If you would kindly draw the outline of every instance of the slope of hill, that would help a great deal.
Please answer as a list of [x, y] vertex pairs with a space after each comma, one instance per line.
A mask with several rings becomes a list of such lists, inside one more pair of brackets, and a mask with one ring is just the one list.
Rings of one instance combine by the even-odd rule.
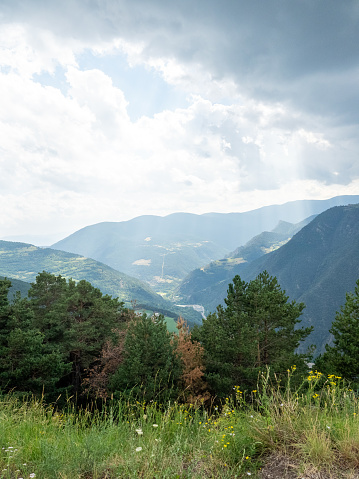
[[311, 221], [316, 216], [312, 216], [296, 224], [280, 221], [276, 227], [272, 232], [263, 232], [253, 238], [243, 246], [238, 248], [224, 259], [212, 262], [206, 266], [192, 271], [181, 283], [176, 293], [179, 300], [192, 304], [200, 304], [205, 306], [205, 312], [214, 311], [225, 295], [228, 284], [233, 278], [237, 274], [241, 275], [250, 262], [279, 248], [290, 240], [293, 235], [297, 233], [300, 229]]
[[168, 297], [189, 272], [214, 260], [222, 258], [230, 252], [264, 230], [272, 230], [280, 220], [296, 223], [311, 215], [319, 213], [334, 205], [359, 201], [359, 197], [342, 196], [326, 200], [308, 200], [292, 202], [281, 205], [270, 206], [247, 212], [226, 214], [214, 213], [199, 215], [184, 213], [176, 213], [164, 217], [152, 216], [141, 216], [128, 221], [116, 223], [102, 223], [86, 227], [53, 245], [53, 248], [90, 257], [102, 262], [120, 271], [148, 282], [156, 291]]
[[34, 281], [38, 273], [44, 270], [54, 274], [77, 280], [85, 279], [105, 293], [117, 297], [129, 306], [131, 301], [136, 301], [138, 305], [142, 305], [148, 309], [163, 312], [172, 317], [183, 316], [191, 323], [202, 320], [200, 314], [189, 308], [176, 308], [173, 304], [166, 301], [160, 296], [153, 292], [147, 284], [113, 269], [108, 266], [97, 261], [74, 254], [47, 248], [39, 248], [29, 244], [0, 241], [0, 275], [30, 283]]
[[[306, 306], [302, 318], [302, 326], [313, 325], [315, 329], [305, 344], [316, 344], [319, 352], [323, 351], [325, 343], [330, 342], [329, 330], [336, 313], [345, 302], [346, 292], [354, 291], [356, 281], [359, 277], [359, 204], [340, 207], [334, 207], [317, 216], [314, 220], [302, 229], [287, 243], [278, 249], [245, 265], [238, 274], [246, 281], [254, 279], [261, 271], [266, 270], [272, 275], [277, 277], [279, 283], [291, 299], [304, 302]], [[220, 282], [211, 286], [211, 303], [221, 304], [226, 296], [227, 284]]]
[[322, 351], [322, 345], [331, 340], [330, 335], [328, 331], [336, 313], [345, 302], [346, 292], [354, 291], [355, 284], [359, 277], [359, 204], [343, 207], [336, 207], [324, 212], [294, 236], [291, 241], [275, 252], [265, 257], [260, 258], [249, 265], [243, 273], [243, 278], [247, 280], [254, 277], [261, 271], [265, 269], [272, 275], [276, 276], [279, 282], [291, 298], [306, 304], [303, 316], [303, 325], [313, 325], [315, 329], [309, 341], [315, 342]]

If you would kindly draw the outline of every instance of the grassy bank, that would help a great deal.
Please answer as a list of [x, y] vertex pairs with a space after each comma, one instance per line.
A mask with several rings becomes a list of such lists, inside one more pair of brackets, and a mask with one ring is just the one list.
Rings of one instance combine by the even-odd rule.
[[[3, 396], [0, 401], [1, 478], [28, 478], [32, 477], [48, 479], [105, 478], [193, 478], [290, 477], [308, 478], [312, 477], [355, 478], [359, 469], [359, 414], [357, 396], [335, 376], [325, 378], [318, 373], [311, 373], [298, 388], [291, 388], [290, 383], [295, 373], [293, 369], [288, 374], [288, 383], [286, 387], [270, 384], [267, 376], [262, 377], [256, 390], [244, 393], [239, 387], [234, 387], [233, 394], [220, 408], [213, 408], [210, 414], [203, 409], [176, 404], [160, 405], [155, 404], [145, 405], [135, 401], [120, 401], [109, 406], [105, 412], [91, 412], [87, 410], [76, 413], [70, 406], [67, 411], [57, 411], [34, 398], [22, 403], [13, 396]], [[279, 468], [279, 458], [283, 461], [282, 471], [270, 476], [269, 469]]]

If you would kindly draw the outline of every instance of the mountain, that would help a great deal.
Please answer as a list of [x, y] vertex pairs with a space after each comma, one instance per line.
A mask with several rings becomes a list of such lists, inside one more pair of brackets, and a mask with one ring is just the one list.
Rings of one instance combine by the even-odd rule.
[[52, 245], [53, 248], [93, 258], [125, 273], [148, 282], [159, 293], [170, 298], [174, 290], [189, 272], [214, 260], [221, 258], [263, 231], [271, 231], [280, 220], [297, 223], [312, 215], [317, 214], [333, 206], [347, 204], [351, 202], [359, 202], [359, 196], [342, 196], [326, 200], [305, 200], [270, 206], [243, 213], [231, 213], [227, 214], [211, 213], [200, 215], [184, 213], [176, 213], [164, 217], [154, 216], [141, 216], [128, 221], [113, 223], [101, 223], [87, 227]]
[[[332, 208], [319, 215], [292, 237], [292, 239], [278, 249], [243, 266], [239, 273], [242, 279], [248, 281], [254, 279], [262, 270], [267, 270], [271, 276], [276, 276], [280, 285], [286, 292], [290, 299], [305, 303], [306, 307], [303, 313], [302, 320], [302, 326], [314, 325], [314, 331], [306, 341], [306, 345], [313, 343], [317, 345], [318, 352], [323, 352], [325, 343], [331, 340], [329, 330], [336, 313], [345, 302], [347, 292], [354, 291], [355, 284], [359, 277], [359, 204]], [[227, 284], [218, 283], [211, 286], [212, 302], [221, 303], [226, 295]]]
[[85, 279], [104, 293], [117, 297], [129, 305], [131, 301], [136, 301], [138, 306], [142, 306], [174, 317], [181, 315], [190, 323], [201, 321], [201, 315], [190, 308], [178, 308], [155, 293], [147, 284], [118, 271], [100, 262], [78, 255], [48, 248], [39, 248], [30, 244], [0, 241], [0, 275], [16, 280], [34, 282], [38, 273], [44, 270], [56, 275], [60, 275], [77, 280]]
[[253, 238], [244, 245], [238, 248], [223, 259], [212, 262], [206, 266], [197, 269], [191, 272], [180, 284], [175, 293], [179, 301], [185, 302], [191, 304], [197, 304], [204, 305], [206, 312], [214, 311], [216, 307], [223, 299], [226, 296], [227, 286], [237, 274], [241, 275], [250, 262], [281, 247], [290, 240], [292, 236], [297, 233], [316, 216], [312, 216], [296, 224], [282, 221], [270, 232], [265, 231]]
[[335, 207], [321, 214], [299, 232], [285, 245], [276, 251], [251, 263], [242, 275], [244, 279], [254, 278], [260, 271], [266, 270], [272, 275], [276, 276], [280, 284], [286, 291], [290, 298], [306, 304], [302, 321], [304, 325], [313, 325], [315, 329], [309, 340], [318, 346], [319, 350], [323, 352], [323, 345], [331, 340], [329, 330], [336, 313], [345, 302], [347, 292], [354, 291], [356, 281], [359, 279], [359, 204], [342, 207]]

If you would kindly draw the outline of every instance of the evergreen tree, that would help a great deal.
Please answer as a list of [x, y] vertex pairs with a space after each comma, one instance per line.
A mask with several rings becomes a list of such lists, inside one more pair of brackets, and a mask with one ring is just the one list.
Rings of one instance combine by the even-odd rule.
[[167, 330], [163, 315], [154, 318], [145, 314], [136, 318], [129, 324], [124, 344], [123, 361], [119, 368], [110, 381], [110, 390], [117, 395], [120, 393], [140, 397], [146, 401], [153, 400], [163, 401], [167, 399], [176, 397], [178, 393], [177, 383], [181, 373], [181, 363], [175, 352], [176, 346]]
[[0, 387], [5, 391], [13, 390], [16, 394], [31, 393], [40, 395], [44, 392], [47, 399], [53, 400], [58, 392], [54, 386], [67, 369], [57, 348], [49, 349], [44, 341], [44, 335], [33, 325], [33, 313], [27, 306], [27, 300], [22, 300], [18, 294], [11, 305], [7, 298], [11, 282], [3, 279], [0, 283], [0, 320], [1, 324], [0, 343]]
[[320, 371], [329, 374], [334, 374], [342, 376], [349, 380], [359, 381], [359, 283], [358, 279], [354, 293], [347, 293], [345, 305], [341, 307], [341, 311], [337, 312], [330, 331], [334, 337], [332, 346], [327, 345], [325, 353], [317, 358], [315, 362], [316, 368]]
[[89, 282], [83, 280], [76, 283], [72, 278], [68, 281], [60, 275], [56, 276], [46, 272], [38, 275], [28, 294], [30, 299], [29, 306], [34, 315], [34, 324], [44, 336], [44, 343], [50, 348], [59, 348], [64, 363], [71, 365], [69, 372], [62, 377], [59, 386], [63, 388], [68, 388], [69, 392], [77, 396], [81, 393], [81, 386], [85, 376], [85, 372], [97, 359], [106, 340], [114, 335], [114, 330], [118, 328], [122, 320], [121, 316], [123, 304], [107, 295], [102, 295], [100, 290], [92, 286]]
[[272, 371], [279, 374], [286, 371], [290, 365], [296, 364], [297, 369], [306, 369], [305, 360], [307, 356], [295, 354], [295, 350], [299, 345], [311, 332], [313, 328], [296, 328], [305, 304], [287, 301], [289, 299], [281, 289], [275, 277], [271, 277], [265, 270], [254, 280], [246, 283], [237, 275], [229, 286], [227, 298], [225, 300], [226, 307], [219, 306], [216, 313], [211, 314], [203, 322], [203, 326], [194, 330], [193, 337], [199, 340], [206, 350], [206, 375], [208, 382], [212, 388], [212, 392], [220, 396], [227, 395], [234, 385], [255, 389], [258, 373], [269, 365]]

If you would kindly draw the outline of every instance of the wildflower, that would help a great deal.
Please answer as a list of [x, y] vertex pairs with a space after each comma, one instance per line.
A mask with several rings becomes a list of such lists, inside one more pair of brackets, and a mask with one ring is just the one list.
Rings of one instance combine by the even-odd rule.
[[158, 427], [158, 424], [153, 424], [153, 427], [156, 428]]
[[36, 476], [36, 474], [34, 473], [32, 473], [28, 476], [31, 478], [35, 478]]
[[141, 428], [137, 429], [136, 430], [137, 434], [139, 435], [143, 435], [143, 432]]
[[[136, 450], [136, 452], [138, 452], [142, 451], [142, 447], [137, 447]], [[31, 476], [30, 475], [30, 477], [31, 477]]]

